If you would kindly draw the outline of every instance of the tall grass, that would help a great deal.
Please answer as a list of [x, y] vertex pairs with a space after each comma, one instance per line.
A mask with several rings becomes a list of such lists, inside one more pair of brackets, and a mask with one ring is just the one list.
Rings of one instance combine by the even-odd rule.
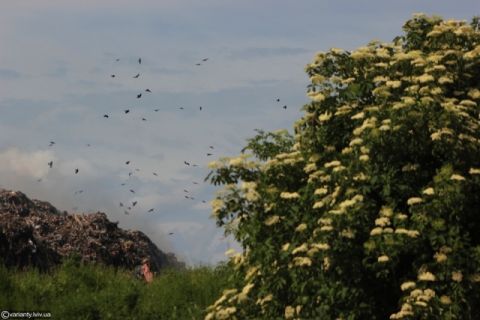
[[134, 278], [132, 272], [99, 265], [84, 265], [70, 259], [51, 273], [40, 273], [35, 270], [20, 271], [7, 269], [0, 264], [0, 309], [12, 312], [42, 311], [51, 313], [53, 319], [191, 319], [202, 319], [206, 308], [217, 299], [223, 289], [228, 286], [229, 271], [227, 266], [221, 265], [214, 267], [197, 267], [184, 270], [164, 270], [148, 285]]

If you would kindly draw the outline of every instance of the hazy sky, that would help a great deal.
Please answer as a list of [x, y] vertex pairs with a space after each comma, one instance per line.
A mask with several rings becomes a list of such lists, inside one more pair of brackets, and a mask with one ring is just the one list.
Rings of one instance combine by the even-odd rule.
[[[173, 251], [189, 264], [214, 263], [224, 259], [224, 251], [235, 243], [222, 237], [223, 232], [210, 217], [210, 202], [216, 190], [202, 181], [208, 172], [206, 165], [217, 157], [237, 155], [255, 128], [270, 130], [285, 128], [290, 130], [294, 121], [300, 117], [300, 107], [308, 101], [305, 95], [307, 80], [304, 69], [316, 52], [334, 47], [352, 49], [374, 40], [389, 41], [400, 34], [403, 23], [417, 12], [467, 20], [480, 13], [480, 2], [476, 0], [373, 1], [267, 0], [244, 1], [214, 0], [159, 0], [155, 1], [97, 0], [1, 0], [0, 8], [0, 187], [24, 191], [30, 197], [48, 201], [64, 211], [105, 211], [111, 220], [119, 221], [121, 227], [142, 229], [162, 250]], [[139, 202], [127, 216], [119, 204], [131, 205], [134, 200]], [[185, 166], [184, 160], [199, 167]], [[52, 170], [46, 164], [53, 160]]]

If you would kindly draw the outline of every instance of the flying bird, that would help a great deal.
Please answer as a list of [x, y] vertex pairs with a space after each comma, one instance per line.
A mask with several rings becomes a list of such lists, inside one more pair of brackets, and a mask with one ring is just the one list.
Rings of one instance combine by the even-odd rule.
[[140, 74], [141, 73], [137, 73], [134, 77], [133, 75], [133, 78], [139, 78]]
[[151, 93], [152, 91], [151, 90], [147, 88], [146, 90], [145, 88], [145, 92]]
[[134, 193], [136, 192], [132, 189], [128, 190], [132, 193]]
[[183, 189], [184, 192], [188, 193], [189, 191], [187, 189]]
[[125, 112], [123, 113], [127, 114], [131, 111], [128, 109], [127, 109], [123, 111]]
[[210, 153], [205, 154], [208, 156], [212, 156], [214, 154]]
[[123, 207], [124, 206], [122, 202], [119, 203], [120, 207]]
[[90, 144], [86, 144], [87, 147], [90, 147], [92, 145]]
[[147, 211], [149, 212], [153, 212], [154, 210], [154, 208], [152, 208]]
[[142, 121], [147, 121], [147, 119], [146, 118], [142, 118]]
[[158, 112], [160, 110], [158, 109], [154, 109], [155, 112]]
[[141, 98], [142, 96], [142, 94], [140, 93], [138, 94], [137, 95], [137, 99]]
[[117, 76], [115, 74], [111, 74], [111, 78], [115, 78]]
[[48, 162], [48, 165], [51, 169], [53, 165], [53, 161], [49, 161], [51, 162]]
[[205, 58], [201, 60], [204, 61], [202, 62], [206, 62], [209, 58]]
[[130, 161], [126, 161], [125, 164], [128, 165], [130, 164]]
[[77, 195], [75, 194], [79, 194], [83, 193], [83, 190], [77, 190], [79, 191], [75, 191], [74, 194]]
[[103, 118], [104, 117], [105, 118], [109, 118], [109, 115], [108, 114], [104, 114]]
[[190, 163], [186, 161], [184, 161], [184, 164], [188, 166], [190, 166]]
[[142, 60], [140, 57], [138, 60], [139, 65], [140, 63], [141, 65]]
[[179, 107], [180, 110], [184, 110], [184, 107]]
[[133, 208], [137, 203], [137, 201], [135, 201], [133, 202], [132, 203]]
[[75, 174], [78, 174], [79, 170], [77, 167], [75, 170]]
[[127, 183], [122, 183], [121, 186], [125, 186], [126, 184]]
[[214, 147], [213, 146], [209, 146], [210, 149], [214, 149]]
[[191, 183], [198, 185], [199, 183], [195, 181], [194, 181]]
[[56, 143], [54, 141], [50, 141], [49, 146], [50, 147], [54, 145]]
[[287, 109], [287, 105], [285, 105], [284, 104], [283, 109]]
[[153, 173], [154, 176], [158, 176], [158, 174], [154, 172]]
[[121, 60], [119, 59], [118, 57], [115, 61], [117, 62]]
[[278, 98], [275, 100], [278, 102], [280, 102], [280, 99]]
[[200, 106], [199, 108], [200, 112], [202, 110], [202, 106]]
[[202, 200], [202, 203], [206, 203], [206, 200]]
[[169, 232], [169, 235], [173, 235], [174, 233], [173, 232]]
[[201, 66], [201, 63], [196, 63], [196, 66]]

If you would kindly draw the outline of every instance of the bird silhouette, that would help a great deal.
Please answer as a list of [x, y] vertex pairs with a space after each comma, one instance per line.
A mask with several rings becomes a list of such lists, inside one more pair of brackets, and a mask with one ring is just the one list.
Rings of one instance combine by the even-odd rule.
[[120, 207], [123, 207], [124, 206], [122, 202], [119, 203]]
[[76, 173], [74, 174], [78, 174], [79, 170], [77, 167], [74, 172]]
[[134, 77], [133, 75], [133, 78], [139, 78], [140, 74], [141, 73], [137, 73]]
[[127, 184], [125, 183], [121, 183], [121, 186], [125, 186]]
[[79, 194], [83, 193], [83, 190], [77, 190], [79, 191], [75, 191], [74, 194], [77, 195], [75, 194]]
[[154, 210], [154, 208], [152, 208], [147, 211], [149, 212], [153, 212]]
[[108, 114], [104, 114], [103, 118], [104, 117], [105, 118], [109, 118], [109, 115]]
[[205, 154], [208, 156], [212, 156], [214, 154], [210, 153]]
[[202, 106], [200, 106], [199, 108], [200, 112], [202, 110]]
[[190, 163], [186, 161], [184, 161], [184, 164], [188, 166], [190, 166]]
[[142, 96], [142, 94], [140, 93], [138, 94], [137, 95], [137, 99], [141, 98]]
[[180, 110], [184, 110], [184, 107], [179, 107]]
[[146, 118], [142, 118], [142, 121], [147, 121], [147, 119]]
[[128, 165], [130, 164], [130, 161], [126, 161], [125, 164]]
[[186, 193], [190, 192], [186, 189], [184, 189], [182, 190]]
[[125, 112], [123, 113], [127, 114], [131, 111], [128, 109], [127, 109], [123, 111]]
[[204, 61], [202, 62], [206, 62], [209, 58], [205, 58], [201, 60]]
[[132, 193], [134, 193], [136, 192], [132, 189], [128, 190]]
[[214, 147], [213, 146], [209, 146], [210, 149], [214, 149]]
[[141, 65], [142, 60], [140, 57], [138, 60], [139, 65], [140, 63]]
[[198, 185], [199, 183], [195, 181], [194, 181], [191, 183]]
[[169, 235], [173, 235], [174, 233], [173, 232], [169, 232]]
[[53, 161], [49, 161], [51, 162], [48, 162], [48, 165], [51, 169], [53, 166]]
[[284, 104], [283, 109], [287, 109], [287, 105], [285, 105]]
[[155, 112], [158, 112], [160, 110], [158, 109], [154, 109]]
[[201, 63], [196, 63], [196, 66], [201, 66]]
[[280, 102], [280, 99], [278, 98], [275, 100], [278, 102]]
[[118, 57], [115, 61], [117, 62], [121, 60], [119, 59]]
[[137, 201], [133, 201], [135, 202], [132, 202], [132, 205], [134, 208], [137, 203]]
[[54, 141], [50, 141], [49, 146], [50, 147], [56, 144], [55, 143]]
[[202, 203], [206, 203], [206, 200], [202, 200]]
[[117, 76], [115, 74], [111, 74], [111, 78], [115, 78]]
[[145, 92], [151, 93], [152, 91], [151, 90], [147, 88], [146, 90], [145, 88]]
[[154, 176], [158, 176], [158, 174], [154, 172], [153, 173]]

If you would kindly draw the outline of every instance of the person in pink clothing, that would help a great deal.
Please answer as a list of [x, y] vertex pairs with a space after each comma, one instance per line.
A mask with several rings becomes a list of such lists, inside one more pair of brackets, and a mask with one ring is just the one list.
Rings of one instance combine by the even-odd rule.
[[153, 274], [150, 269], [150, 262], [148, 258], [144, 258], [142, 261], [141, 271], [144, 279], [146, 283], [151, 283], [153, 280]]

